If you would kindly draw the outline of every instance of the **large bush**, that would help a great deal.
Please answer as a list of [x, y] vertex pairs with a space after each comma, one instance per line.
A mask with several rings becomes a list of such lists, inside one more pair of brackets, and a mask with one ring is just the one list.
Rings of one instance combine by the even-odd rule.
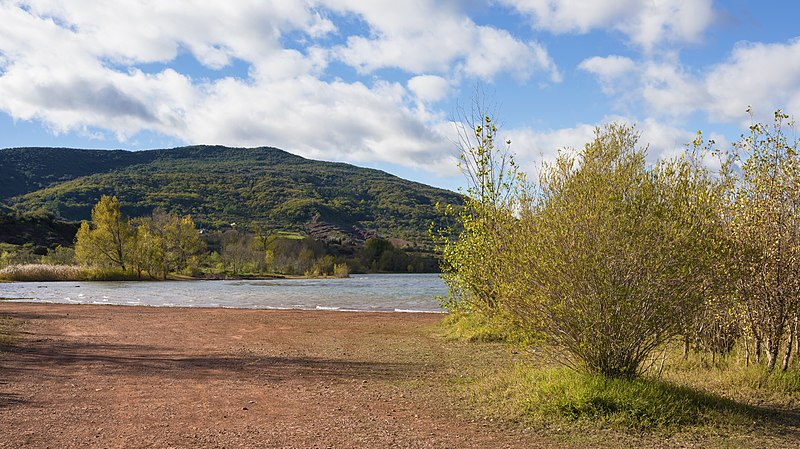
[[662, 344], [682, 332], [703, 304], [704, 297], [713, 293], [719, 226], [716, 213], [716, 199], [705, 172], [687, 158], [667, 161], [648, 168], [644, 149], [637, 147], [638, 135], [632, 127], [612, 125], [596, 131], [595, 140], [584, 147], [575, 158], [563, 152], [554, 164], [543, 171], [541, 193], [533, 204], [526, 204], [515, 235], [510, 237], [520, 242], [509, 255], [516, 275], [506, 296], [505, 309], [524, 327], [541, 335], [556, 348], [566, 364], [612, 376], [632, 376], [639, 373], [650, 354]]
[[451, 289], [450, 309], [470, 310], [501, 317], [528, 340], [544, 339], [564, 364], [611, 376], [634, 376], [640, 373], [650, 355], [660, 345], [683, 332], [701, 308], [704, 298], [715, 295], [721, 230], [717, 212], [719, 198], [705, 170], [691, 157], [667, 161], [651, 167], [646, 162], [644, 149], [638, 147], [638, 133], [631, 127], [613, 125], [597, 130], [595, 139], [574, 156], [564, 151], [552, 165], [544, 167], [537, 190], [527, 188], [519, 176], [497, 183], [497, 172], [508, 165], [498, 165], [494, 147], [480, 132], [487, 126], [495, 133], [489, 118], [483, 128], [476, 128], [477, 145], [466, 149], [476, 154], [471, 199], [461, 217], [464, 228], [458, 241], [447, 241], [444, 252], [446, 280]]

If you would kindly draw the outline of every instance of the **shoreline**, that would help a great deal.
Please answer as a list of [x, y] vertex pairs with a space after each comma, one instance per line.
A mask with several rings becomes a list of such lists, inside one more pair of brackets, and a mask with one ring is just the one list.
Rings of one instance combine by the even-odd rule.
[[122, 307], [138, 307], [158, 309], [198, 309], [221, 310], [248, 310], [281, 311], [326, 312], [348, 313], [403, 314], [413, 314], [448, 315], [449, 312], [445, 311], [403, 309], [385, 310], [364, 310], [347, 308], [331, 307], [304, 308], [296, 307], [274, 307], [270, 306], [258, 307], [242, 307], [220, 306], [192, 305], [155, 305], [126, 303], [126, 304], [94, 302], [90, 303], [74, 302], [60, 302], [44, 300], [32, 298], [8, 298], [0, 297], [0, 303], [46, 305], [73, 306]]

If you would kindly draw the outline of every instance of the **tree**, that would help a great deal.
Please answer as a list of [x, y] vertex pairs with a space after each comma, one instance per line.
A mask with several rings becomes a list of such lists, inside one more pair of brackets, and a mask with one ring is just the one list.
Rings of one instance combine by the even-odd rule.
[[131, 228], [126, 218], [122, 216], [119, 201], [116, 196], [112, 197], [103, 195], [97, 204], [92, 210], [92, 227], [87, 221], [83, 221], [76, 236], [76, 259], [83, 264], [106, 267], [117, 267], [124, 271], [127, 269], [129, 245], [131, 241]]
[[488, 315], [494, 315], [500, 312], [500, 289], [508, 272], [504, 248], [511, 237], [511, 228], [514, 224], [513, 212], [520, 198], [526, 195], [526, 185], [524, 177], [519, 172], [510, 150], [510, 140], [503, 145], [495, 145], [498, 129], [494, 118], [482, 96], [477, 94], [470, 113], [461, 111], [460, 121], [455, 124], [458, 133], [459, 167], [466, 176], [468, 184], [465, 204], [460, 210], [448, 205], [444, 214], [456, 217], [458, 231], [452, 228], [437, 230], [434, 236], [440, 243], [443, 251], [441, 267], [442, 276], [449, 289], [449, 294], [443, 306], [452, 310], [474, 311]]
[[141, 217], [133, 220], [135, 229], [131, 253], [132, 265], [140, 279], [144, 270], [152, 278], [160, 277], [165, 278], [167, 274], [167, 270], [165, 266], [166, 255], [161, 232], [154, 226], [152, 217]]
[[258, 244], [250, 234], [233, 230], [229, 230], [222, 235], [222, 243], [221, 256], [224, 263], [231, 268], [233, 274], [238, 274], [249, 263], [257, 266], [263, 260], [264, 256], [261, 252]]
[[143, 269], [152, 277], [160, 277], [165, 280], [169, 273], [184, 270], [188, 267], [191, 258], [201, 252], [206, 247], [190, 215], [184, 217], [168, 214], [161, 210], [156, 209], [151, 216], [134, 219], [135, 233], [131, 251], [136, 270], [140, 273]]
[[800, 303], [800, 159], [798, 155], [798, 141], [789, 139], [784, 130], [788, 116], [777, 110], [773, 126], [755, 124], [750, 127], [750, 134], [743, 137], [735, 146], [726, 166], [729, 183], [729, 206], [726, 222], [734, 250], [733, 265], [736, 293], [745, 313], [748, 328], [756, 343], [756, 358], [760, 357], [763, 348], [766, 355], [766, 366], [770, 371], [776, 366], [782, 346], [785, 350], [781, 369], [787, 370], [796, 333], [796, 325]]

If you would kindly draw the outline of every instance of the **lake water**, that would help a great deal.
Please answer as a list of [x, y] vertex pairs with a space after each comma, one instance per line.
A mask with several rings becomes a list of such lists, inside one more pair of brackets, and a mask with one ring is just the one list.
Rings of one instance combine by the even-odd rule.
[[298, 279], [210, 281], [50, 282], [0, 283], [0, 297], [35, 302], [86, 304], [138, 305], [162, 307], [227, 307], [232, 308], [330, 310], [376, 312], [442, 312], [437, 297], [446, 295], [446, 287], [437, 274], [368, 274], [342, 279]]

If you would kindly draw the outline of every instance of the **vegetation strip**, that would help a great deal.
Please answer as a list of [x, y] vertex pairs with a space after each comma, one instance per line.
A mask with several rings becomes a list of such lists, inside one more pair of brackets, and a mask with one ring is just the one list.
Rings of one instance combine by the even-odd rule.
[[[699, 134], [683, 155], [650, 165], [635, 128], [615, 123], [596, 130], [595, 139], [576, 151], [565, 151], [540, 170], [538, 181], [531, 184], [514, 162], [508, 146], [498, 145], [494, 118], [482, 112], [461, 125], [461, 161], [470, 183], [466, 208], [446, 211], [463, 226], [455, 239], [453, 229], [444, 229], [437, 237], [443, 248], [443, 274], [451, 293], [443, 304], [451, 311], [448, 334], [475, 341], [506, 341], [522, 355], [536, 354], [534, 367], [523, 365], [505, 374], [477, 382], [493, 398], [482, 406], [501, 409], [514, 419], [620, 425], [632, 429], [745, 426], [780, 415], [779, 426], [789, 421], [782, 408], [796, 411], [800, 392], [797, 327], [800, 304], [800, 158], [787, 115], [777, 111], [773, 125], [756, 124], [730, 149], [721, 152]], [[709, 170], [709, 159], [718, 158], [719, 172]]]

